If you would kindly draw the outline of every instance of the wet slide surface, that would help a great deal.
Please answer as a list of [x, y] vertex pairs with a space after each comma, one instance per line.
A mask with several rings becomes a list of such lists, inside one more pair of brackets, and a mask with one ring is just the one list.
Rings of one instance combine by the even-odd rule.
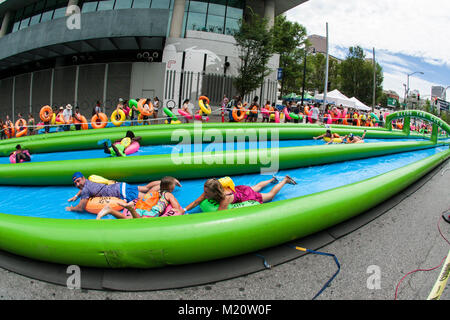
[[[276, 177], [282, 179], [286, 173], [297, 181], [297, 185], [286, 185], [273, 201], [278, 201], [315, 193], [331, 189], [370, 178], [375, 176], [407, 165], [448, 149], [448, 145], [424, 150], [371, 158], [296, 169], [283, 170], [276, 173]], [[70, 186], [41, 186], [37, 187], [29, 186], [0, 186], [0, 212], [10, 214], [47, 218], [70, 219], [94, 219], [95, 215], [88, 213], [67, 212], [64, 208], [70, 204], [66, 201], [78, 192], [77, 188]], [[203, 191], [203, 185], [206, 179], [181, 180], [182, 188], [176, 188], [174, 194], [180, 203], [184, 207], [196, 199]], [[231, 176], [236, 185], [252, 185], [271, 178], [271, 176], [255, 174]], [[153, 147], [161, 152], [169, 146]], [[188, 213], [193, 214], [201, 212], [198, 207]], [[273, 185], [269, 185], [261, 192], [268, 192]], [[112, 216], [108, 216], [103, 219], [116, 219]], [[315, 143], [324, 143], [317, 141], [308, 141]]]

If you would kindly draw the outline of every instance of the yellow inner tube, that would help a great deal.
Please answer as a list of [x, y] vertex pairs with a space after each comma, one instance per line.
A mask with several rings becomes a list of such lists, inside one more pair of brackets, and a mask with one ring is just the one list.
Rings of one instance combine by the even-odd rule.
[[88, 178], [89, 181], [97, 183], [109, 185], [111, 184], [115, 184], [116, 182], [117, 181], [110, 180], [100, 176], [96, 175], [90, 175]]
[[202, 112], [206, 114], [207, 115], [209, 115], [211, 112], [212, 111], [208, 103], [207, 102], [206, 107], [204, 102], [201, 98], [199, 101], [199, 106]]
[[[341, 143], [343, 142], [342, 138], [333, 138], [333, 142], [336, 143]], [[331, 139], [328, 137], [324, 137], [323, 140], [327, 142], [329, 142]]]
[[[111, 116], [111, 121], [117, 128], [117, 126], [121, 126], [124, 121], [126, 118], [125, 112], [123, 110], [119, 109], [114, 111]], [[120, 118], [118, 121], [117, 118], [117, 110], [120, 117]]]

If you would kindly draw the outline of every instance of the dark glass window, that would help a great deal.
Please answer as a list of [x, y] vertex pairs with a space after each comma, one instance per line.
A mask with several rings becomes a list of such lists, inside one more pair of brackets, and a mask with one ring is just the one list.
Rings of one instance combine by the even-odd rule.
[[22, 19], [22, 21], [21, 21], [19, 30], [21, 30], [27, 27], [28, 27], [28, 26], [30, 19], [31, 18], [24, 18], [26, 19]]
[[31, 16], [30, 25], [31, 26], [39, 23], [42, 15], [42, 13], [38, 13], [40, 14], [34, 15], [32, 18]]
[[66, 13], [67, 7], [61, 7], [63, 8], [59, 8], [54, 11], [53, 19], [55, 19], [65, 17]]
[[228, 1], [224, 0], [219, 1], [215, 0], [217, 1], [211, 1], [209, 4], [208, 11], [208, 15], [225, 16], [226, 10], [226, 2]]
[[149, 0], [134, 0], [133, 3], [133, 8], [150, 8], [150, 5], [151, 1]]
[[99, 1], [98, 7], [97, 10], [99, 11], [108, 10], [112, 10], [114, 7], [114, 0], [105, 0], [103, 1]]
[[230, 35], [234, 35], [235, 31], [238, 30], [239, 30], [239, 20], [237, 19], [228, 18], [226, 19], [225, 34]]
[[206, 28], [208, 32], [221, 33], [223, 34], [224, 32], [224, 28], [225, 20], [224, 16], [222, 16], [208, 15], [207, 20], [207, 26]]
[[188, 16], [187, 25], [187, 29], [190, 30], [202, 31], [206, 31], [206, 25], [205, 27], [206, 19], [206, 14], [191, 12], [190, 12]]
[[54, 10], [49, 10], [51, 11], [47, 11], [43, 13], [40, 21], [41, 23], [44, 22], [51, 20], [53, 15]]
[[171, 5], [171, 0], [152, 0], [151, 4], [151, 8], [160, 9], [169, 9]]
[[132, 0], [116, 0], [115, 6], [114, 9], [127, 9], [132, 7]]
[[83, 4], [81, 12], [83, 13], [92, 12], [96, 11], [97, 9], [98, 1], [94, 1], [92, 2], [86, 2]]
[[208, 4], [207, 2], [195, 1], [190, 1], [189, 10], [190, 13], [194, 12], [197, 13], [205, 13], [206, 15], [207, 11]]

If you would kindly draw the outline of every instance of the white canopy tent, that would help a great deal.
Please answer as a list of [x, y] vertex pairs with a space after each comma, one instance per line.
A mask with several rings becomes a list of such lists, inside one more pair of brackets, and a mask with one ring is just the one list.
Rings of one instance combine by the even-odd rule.
[[366, 105], [357, 99], [358, 98], [352, 97], [351, 99], [354, 103], [355, 101], [355, 108], [361, 110], [365, 111], [369, 111], [372, 109]]
[[[328, 93], [326, 99], [327, 99], [327, 103], [333, 103], [337, 106], [338, 106], [342, 105], [346, 107], [350, 107], [354, 108], [355, 106], [355, 102], [347, 97], [338, 90], [336, 89]], [[317, 94], [315, 97], [316, 100], [323, 100], [323, 94]]]

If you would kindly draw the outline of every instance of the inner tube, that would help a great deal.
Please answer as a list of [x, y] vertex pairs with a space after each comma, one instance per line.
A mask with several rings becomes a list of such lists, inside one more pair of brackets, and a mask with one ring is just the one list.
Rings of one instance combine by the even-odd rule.
[[173, 114], [171, 110], [166, 107], [164, 107], [163, 110], [164, 113], [175, 121], [178, 121], [178, 118]]
[[[200, 96], [199, 99], [199, 106], [203, 113], [206, 113], [204, 114], [209, 115], [212, 111], [209, 105], [210, 101], [208, 97], [204, 96]], [[206, 101], [206, 105], [205, 107], [205, 102], [203, 101]]]
[[284, 109], [283, 107], [283, 112], [287, 120], [292, 120], [291, 116], [290, 115], [287, 110], [287, 107], [285, 107]]
[[106, 127], [108, 120], [107, 116], [103, 113], [99, 113], [97, 117], [97, 114], [92, 117], [91, 121], [91, 125], [94, 129], [98, 129]]
[[193, 119], [193, 116], [190, 114], [184, 111], [179, 109], [178, 111], [179, 115], [180, 115], [186, 118], [187, 119]]
[[[123, 110], [119, 109], [117, 110], [115, 110], [111, 115], [111, 121], [116, 127], [121, 126], [124, 121], [126, 117], [125, 113]], [[119, 119], [117, 119], [118, 117], [116, 116], [119, 116]]]
[[146, 99], [140, 99], [138, 103], [138, 109], [141, 114], [145, 116], [151, 116], [153, 114], [154, 110], [153, 104], [150, 102], [149, 101], [149, 106], [150, 110], [148, 111], [144, 110], [144, 105], [146, 101]]
[[39, 114], [40, 118], [43, 122], [50, 122], [52, 118], [53, 112], [52, 108], [49, 106], [47, 105], [42, 107]]
[[[16, 137], [20, 137], [26, 135], [28, 131], [27, 127], [27, 123], [25, 119], [21, 118], [22, 119], [18, 119], [15, 124]], [[22, 130], [19, 129], [23, 128], [22, 129]]]
[[85, 210], [86, 211], [90, 213], [97, 214], [107, 205], [108, 205], [112, 208], [111, 209], [119, 211], [123, 210], [123, 207], [122, 207], [116, 203], [120, 201], [124, 201], [120, 199], [115, 197], [93, 197], [88, 200]]
[[[245, 114], [246, 112], [245, 107], [244, 109], [242, 105], [240, 105], [239, 108], [235, 107], [233, 107], [232, 114], [233, 118], [236, 122], [240, 122], [241, 121], [245, 118], [246, 114]], [[239, 111], [239, 115], [238, 117], [238, 113]]]
[[8, 125], [4, 125], [3, 128], [4, 131], [8, 138], [13, 138], [15, 134], [15, 131], [14, 126], [11, 121]]
[[291, 112], [290, 114], [289, 112], [289, 116], [293, 119], [296, 120], [300, 119], [299, 115], [296, 114]]
[[195, 117], [196, 120], [203, 121], [201, 120], [209, 121], [209, 117], [206, 116], [204, 120], [201, 114], [196, 114]]
[[[343, 142], [342, 138], [333, 138], [333, 143], [341, 143]], [[324, 137], [323, 139], [324, 141], [329, 142], [331, 139], [328, 137]]]
[[275, 111], [275, 123], [280, 123], [280, 115], [279, 111]]
[[[10, 163], [15, 164], [16, 162], [16, 152], [14, 152], [10, 155], [9, 160], [10, 158]], [[23, 153], [27, 154], [30, 158], [31, 156], [28, 150], [23, 150]], [[24, 162], [23, 158], [21, 161], [20, 159], [20, 163]]]
[[[219, 203], [216, 201], [212, 199], [205, 199], [200, 203], [200, 207], [203, 212], [210, 212], [217, 211], [219, 207]], [[257, 201], [251, 200], [245, 202], [230, 204], [228, 205], [227, 209], [233, 209], [251, 206], [257, 205], [261, 204]]]

